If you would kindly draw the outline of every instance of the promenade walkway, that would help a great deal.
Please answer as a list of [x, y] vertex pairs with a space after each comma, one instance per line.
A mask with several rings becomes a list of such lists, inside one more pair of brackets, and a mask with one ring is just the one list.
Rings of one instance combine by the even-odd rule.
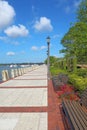
[[21, 76], [15, 78], [6, 82], [0, 84], [0, 130], [65, 130], [62, 116], [61, 115], [61, 111], [59, 107], [60, 103], [57, 102], [57, 98], [53, 90], [52, 83], [50, 80], [48, 83], [47, 78], [47, 67], [44, 65], [43, 65], [39, 67], [39, 68]]

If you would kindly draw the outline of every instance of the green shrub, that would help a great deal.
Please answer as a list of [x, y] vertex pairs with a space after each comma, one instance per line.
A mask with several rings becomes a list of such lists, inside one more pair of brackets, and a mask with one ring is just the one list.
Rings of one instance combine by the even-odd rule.
[[73, 85], [75, 89], [79, 91], [80, 93], [87, 88], [87, 69], [77, 69], [79, 70], [75, 73], [69, 73], [71, 72], [68, 73], [64, 70], [60, 69], [57, 67], [50, 67], [50, 71], [52, 76], [57, 75], [60, 73], [64, 74], [68, 74], [69, 79], [69, 83]]
[[75, 74], [71, 74], [70, 76], [69, 74], [69, 83], [71, 83], [74, 87], [75, 89], [80, 91], [81, 92], [87, 88], [87, 78], [84, 78]]
[[78, 68], [77, 73], [78, 76], [87, 77], [87, 69], [79, 69]]
[[58, 68], [59, 67], [50, 67], [50, 71], [52, 76], [57, 75], [60, 73], [62, 73], [66, 74], [66, 71]]

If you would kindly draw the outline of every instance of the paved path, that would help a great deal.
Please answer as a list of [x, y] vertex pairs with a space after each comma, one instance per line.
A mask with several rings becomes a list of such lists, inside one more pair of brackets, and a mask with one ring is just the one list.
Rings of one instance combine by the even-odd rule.
[[[61, 126], [59, 121], [59, 124], [58, 122], [58, 118], [57, 114], [59, 114], [60, 119], [60, 111], [55, 110], [55, 101], [53, 95], [53, 89], [51, 92], [52, 87], [52, 83], [50, 81], [48, 85], [47, 78], [47, 68], [44, 64], [43, 66], [41, 66], [37, 69], [33, 71], [27, 73], [22, 76], [16, 77], [16, 78], [0, 84], [0, 130], [64, 130], [64, 128], [63, 123]], [[58, 107], [57, 105], [56, 107]], [[48, 87], [49, 86], [51, 87]]]

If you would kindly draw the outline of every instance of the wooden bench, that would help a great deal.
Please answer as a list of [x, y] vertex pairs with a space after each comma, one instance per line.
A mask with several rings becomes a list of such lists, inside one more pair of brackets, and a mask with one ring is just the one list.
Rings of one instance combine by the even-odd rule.
[[86, 89], [81, 96], [81, 100], [79, 101], [65, 100], [63, 100], [62, 104], [64, 113], [67, 118], [68, 121], [70, 125], [71, 130], [87, 130], [87, 89]]

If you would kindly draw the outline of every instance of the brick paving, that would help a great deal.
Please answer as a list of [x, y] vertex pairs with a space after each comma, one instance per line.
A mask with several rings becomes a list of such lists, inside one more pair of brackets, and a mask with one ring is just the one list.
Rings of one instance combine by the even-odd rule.
[[62, 113], [61, 104], [60, 100], [58, 99], [56, 94], [53, 89], [52, 81], [50, 79], [48, 83], [47, 80], [47, 70], [46, 66], [41, 66], [41, 67], [33, 71], [27, 73], [22, 76], [16, 77], [16, 78], [0, 84], [0, 130], [68, 130], [66, 127], [64, 118]]
[[54, 91], [52, 82], [50, 79], [48, 86], [48, 122], [49, 120], [48, 125], [48, 130], [68, 130], [66, 127], [64, 119], [63, 114], [61, 111], [61, 102], [58, 98], [55, 92]]

